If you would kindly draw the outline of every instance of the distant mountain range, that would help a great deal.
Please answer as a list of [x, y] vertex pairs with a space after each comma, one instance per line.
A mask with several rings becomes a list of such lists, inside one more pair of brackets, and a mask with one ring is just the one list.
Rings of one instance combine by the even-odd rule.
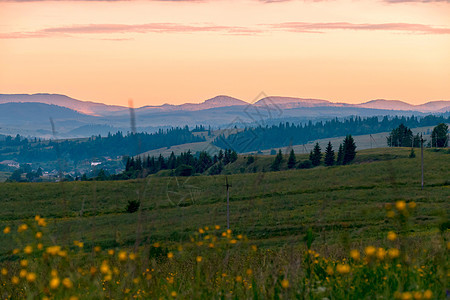
[[[414, 105], [396, 100], [386, 100], [380, 99], [358, 104], [336, 103], [321, 99], [311, 99], [271, 96], [262, 99], [253, 104], [228, 96], [220, 95], [200, 103], [187, 103], [179, 105], [166, 104], [159, 106], [144, 106], [135, 109], [137, 126], [139, 131], [152, 131], [173, 126], [188, 126], [202, 125], [225, 128], [230, 126], [247, 124], [254, 125], [265, 125], [281, 121], [298, 122], [305, 122], [309, 120], [323, 120], [335, 117], [344, 117], [353, 115], [364, 116], [399, 115], [418, 115], [450, 112], [450, 101], [434, 101], [419, 105]], [[119, 130], [128, 131], [130, 127], [129, 108], [125, 107], [74, 99], [64, 95], [54, 94], [0, 94], [0, 133], [48, 137], [51, 133], [49, 117], [56, 122], [58, 134], [62, 137], [80, 137], [101, 134], [105, 134]]]

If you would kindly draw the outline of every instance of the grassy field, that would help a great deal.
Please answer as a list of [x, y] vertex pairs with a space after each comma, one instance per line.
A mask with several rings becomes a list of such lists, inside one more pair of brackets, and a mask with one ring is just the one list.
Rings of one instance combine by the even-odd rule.
[[[326, 296], [337, 299], [359, 299], [369, 297], [372, 286], [368, 286], [364, 293], [348, 294], [345, 289], [346, 282], [334, 283], [333, 288], [324, 282], [322, 276], [330, 261], [334, 261], [333, 272], [346, 273], [339, 265], [351, 264], [353, 285], [364, 286], [364, 274], [355, 272], [357, 268], [366, 268], [368, 261], [358, 267], [340, 259], [347, 257], [350, 249], [363, 250], [366, 245], [385, 246], [388, 231], [395, 230], [411, 249], [420, 249], [426, 245], [432, 247], [427, 251], [441, 251], [439, 225], [449, 221], [450, 201], [450, 155], [448, 150], [434, 151], [428, 148], [425, 152], [425, 185], [423, 191], [420, 186], [420, 153], [416, 150], [417, 158], [408, 158], [410, 149], [376, 149], [359, 151], [354, 165], [274, 172], [260, 172], [268, 169], [274, 157], [258, 156], [254, 164], [247, 165], [245, 156], [226, 168], [231, 186], [230, 195], [230, 226], [233, 232], [222, 237], [220, 229], [207, 236], [216, 240], [218, 252], [208, 253], [196, 248], [205, 237], [202, 232], [215, 227], [226, 228], [225, 176], [198, 176], [183, 178], [153, 176], [139, 180], [115, 182], [7, 183], [0, 184], [2, 208], [0, 212], [0, 229], [10, 225], [14, 230], [21, 224], [28, 224], [29, 228], [36, 228], [34, 218], [37, 214], [46, 220], [44, 247], [58, 245], [69, 248], [78, 264], [86, 264], [73, 241], [82, 241], [84, 250], [91, 254], [94, 245], [106, 249], [133, 249], [139, 253], [151, 253], [140, 256], [138, 266], [153, 264], [159, 268], [160, 277], [170, 273], [187, 274], [177, 285], [162, 283], [154, 288], [155, 296], [197, 298], [222, 295], [228, 299], [234, 293], [245, 298], [255, 298], [255, 293], [235, 287], [242, 280], [235, 276], [247, 276], [247, 284], [261, 287], [265, 292], [259, 296], [271, 298], [282, 296], [316, 298], [311, 292], [323, 284], [328, 292], [316, 294], [318, 299]], [[14, 235], [0, 235], [0, 258], [9, 265], [17, 257], [11, 249], [25, 249], [27, 241]], [[443, 283], [433, 277], [426, 282], [407, 270], [396, 270], [381, 266], [379, 272], [390, 272], [382, 276], [413, 275], [417, 291], [424, 293], [427, 286], [432, 287], [434, 295], [439, 295]], [[403, 200], [416, 206], [409, 214], [397, 210], [398, 217], [386, 218], [385, 203], [393, 203]], [[215, 281], [217, 272], [232, 273], [234, 279], [218, 289], [206, 287], [195, 280]], [[312, 260], [324, 269], [312, 271], [309, 259], [314, 251], [304, 256], [305, 246], [333, 260]], [[179, 262], [151, 260], [159, 255], [165, 257], [170, 249], [177, 249], [181, 246], [192, 250], [174, 253]], [[141, 200], [141, 210], [136, 213], [125, 213], [128, 200]], [[415, 290], [410, 286], [399, 286], [400, 279], [384, 295], [385, 299], [392, 297], [395, 291]], [[125, 297], [128, 287], [121, 286], [121, 290], [110, 290], [113, 297]], [[322, 279], [305, 277], [304, 268], [309, 262], [311, 272]], [[257, 278], [251, 276], [238, 266], [260, 271]], [[195, 265], [195, 256], [204, 257], [201, 273]], [[137, 284], [133, 291], [134, 295], [146, 287]], [[250, 246], [266, 250], [252, 254]], [[69, 275], [75, 280], [76, 262]], [[231, 248], [227, 241], [238, 241], [235, 248]], [[448, 266], [448, 249], [444, 263], [444, 267]], [[216, 255], [220, 258], [216, 267], [213, 259]], [[435, 262], [429, 262], [430, 268], [437, 267]], [[231, 269], [229, 260], [238, 265]], [[92, 264], [97, 260], [89, 255]], [[290, 289], [295, 281], [297, 289]], [[108, 263], [121, 265], [115, 260]], [[46, 293], [55, 297], [60, 294]], [[242, 173], [251, 170], [257, 173]], [[449, 234], [444, 229], [444, 238]], [[289, 276], [291, 284], [285, 282]]]

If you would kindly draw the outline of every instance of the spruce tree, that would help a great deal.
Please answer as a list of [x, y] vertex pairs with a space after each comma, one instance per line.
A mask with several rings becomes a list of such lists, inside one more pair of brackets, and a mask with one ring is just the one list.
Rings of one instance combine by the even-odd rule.
[[343, 143], [343, 159], [342, 163], [345, 165], [348, 164], [353, 161], [356, 155], [356, 146], [354, 142], [354, 140], [351, 135], [347, 135]]
[[336, 164], [341, 165], [343, 164], [343, 157], [344, 155], [343, 148], [342, 144], [340, 144], [337, 157]]
[[326, 166], [330, 166], [334, 165], [335, 159], [335, 154], [330, 141], [327, 146], [325, 151], [325, 155], [324, 162]]
[[310, 159], [313, 165], [313, 166], [317, 166], [320, 165], [320, 164], [322, 157], [321, 149], [318, 143], [317, 142], [314, 148], [312, 152], [311, 150], [310, 157]]
[[296, 159], [295, 154], [293, 149], [291, 149], [287, 164], [289, 169], [291, 169], [295, 167], [296, 163]]
[[271, 166], [272, 171], [279, 171], [280, 169], [281, 164], [283, 160], [283, 158], [281, 150], [280, 149], [274, 160]]

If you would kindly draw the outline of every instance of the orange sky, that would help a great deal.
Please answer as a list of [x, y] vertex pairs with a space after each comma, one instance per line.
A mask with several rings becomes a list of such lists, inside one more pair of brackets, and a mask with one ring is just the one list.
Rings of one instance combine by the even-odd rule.
[[434, 100], [450, 100], [450, 1], [391, 0], [267, 1], [258, 0], [150, 1], [0, 1], [0, 93], [35, 93], [42, 92], [66, 94], [77, 99], [124, 105], [132, 98], [136, 106], [170, 103], [199, 102], [220, 94], [226, 94], [250, 102], [261, 92], [271, 95], [319, 98], [342, 102], [357, 103], [379, 98], [397, 99], [416, 104]]

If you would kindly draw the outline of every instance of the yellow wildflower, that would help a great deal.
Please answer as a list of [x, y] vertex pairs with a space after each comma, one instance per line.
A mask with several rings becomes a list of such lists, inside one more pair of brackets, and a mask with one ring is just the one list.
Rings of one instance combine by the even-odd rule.
[[400, 200], [396, 202], [395, 205], [395, 206], [398, 211], [402, 211], [406, 208], [406, 204], [405, 201], [401, 200]]
[[281, 282], [281, 286], [286, 289], [287, 288], [289, 287], [289, 281], [287, 279], [283, 279]]
[[49, 284], [51, 289], [57, 289], [59, 287], [60, 283], [60, 279], [58, 277], [54, 277], [50, 280], [50, 284]]
[[376, 255], [379, 260], [384, 260], [384, 259], [386, 255], [386, 253], [385, 249], [382, 248], [378, 248]]
[[350, 251], [350, 257], [355, 260], [358, 261], [360, 258], [360, 252], [358, 250], [354, 249]]
[[19, 276], [21, 278], [25, 278], [28, 272], [24, 269], [22, 269], [21, 271], [20, 269]]
[[246, 274], [249, 276], [253, 275], [252, 274], [252, 270], [251, 269], [247, 269]]
[[337, 272], [341, 274], [348, 274], [350, 271], [350, 266], [347, 264], [338, 264], [336, 267]]
[[25, 259], [20, 261], [20, 265], [23, 267], [27, 267], [28, 265], [28, 260]]
[[19, 282], [19, 278], [16, 276], [14, 276], [11, 278], [11, 282], [14, 284], [18, 284]]
[[126, 261], [127, 259], [127, 255], [126, 251], [120, 251], [118, 255], [119, 261]]
[[136, 254], [134, 253], [130, 253], [129, 256], [130, 261], [131, 260], [135, 260], [136, 258]]
[[408, 203], [408, 207], [411, 209], [412, 209], [416, 208], [416, 204], [413, 200], [412, 202]]
[[38, 239], [42, 238], [43, 235], [42, 232], [37, 232], [35, 235], [36, 238]]
[[32, 246], [29, 245], [24, 248], [24, 253], [27, 254], [31, 254], [33, 250], [32, 251]]
[[46, 227], [47, 225], [47, 224], [44, 218], [40, 218], [38, 221], [38, 225], [42, 227]]
[[5, 276], [8, 274], [8, 270], [6, 268], [2, 268], [1, 270], [1, 274]]
[[36, 279], [36, 274], [32, 272], [31, 272], [27, 274], [26, 277], [27, 281], [32, 282], [34, 282]]
[[72, 281], [68, 278], [65, 278], [62, 280], [62, 284], [65, 285], [63, 286], [69, 289], [73, 287], [73, 285]]
[[395, 248], [391, 248], [390, 250], [389, 248], [387, 252], [389, 257], [393, 259], [399, 257], [400, 253], [400, 251], [399, 250]]
[[202, 257], [201, 256], [198, 256], [197, 255], [196, 260], [199, 264], [202, 260]]
[[237, 242], [237, 240], [235, 239], [233, 239], [231, 240], [230, 241], [231, 244], [236, 244]]
[[331, 276], [332, 275], [334, 274], [334, 271], [332, 267], [331, 266], [327, 266], [326, 271], [327, 274]]
[[173, 254], [172, 252], [169, 252], [167, 255], [168, 258], [171, 259], [172, 259], [174, 255]]
[[7, 234], [11, 232], [11, 228], [8, 226], [7, 226], [3, 229], [3, 233], [6, 234]]
[[419, 300], [422, 299], [422, 293], [419, 291], [417, 291], [413, 293], [413, 297], [415, 300]]
[[395, 212], [391, 210], [387, 212], [387, 217], [390, 218], [394, 218], [395, 216]]
[[80, 299], [76, 296], [72, 296], [68, 299], [71, 300], [78, 300]]
[[393, 231], [389, 231], [387, 235], [388, 240], [393, 241], [395, 241], [397, 238], [397, 234], [394, 232]]
[[376, 250], [376, 248], [372, 246], [368, 246], [365, 248], [365, 252], [367, 256], [373, 256], [375, 254]]
[[423, 295], [424, 299], [432, 299], [433, 294], [431, 290], [426, 290]]
[[99, 246], [95, 246], [94, 249], [94, 251], [98, 253], [99, 252], [101, 251], [101, 247]]
[[412, 294], [409, 292], [406, 292], [402, 293], [401, 299], [404, 300], [408, 300], [412, 299]]
[[236, 281], [237, 282], [242, 282], [242, 276], [238, 275], [238, 277], [237, 275], [235, 279]]
[[215, 225], [215, 229], [218, 230], [221, 228], [219, 225]]
[[174, 291], [172, 291], [171, 294], [172, 297], [176, 297], [177, 295], [178, 294]]
[[108, 255], [114, 255], [115, 251], [113, 249], [109, 249], [108, 251]]
[[23, 224], [18, 227], [18, 232], [22, 232], [27, 230], [28, 228], [27, 224]]
[[201, 227], [199, 230], [200, 235], [201, 234], [205, 233], [205, 232]]
[[41, 243], [40, 243], [37, 245], [37, 249], [40, 250], [44, 249], [43, 248], [43, 244]]

